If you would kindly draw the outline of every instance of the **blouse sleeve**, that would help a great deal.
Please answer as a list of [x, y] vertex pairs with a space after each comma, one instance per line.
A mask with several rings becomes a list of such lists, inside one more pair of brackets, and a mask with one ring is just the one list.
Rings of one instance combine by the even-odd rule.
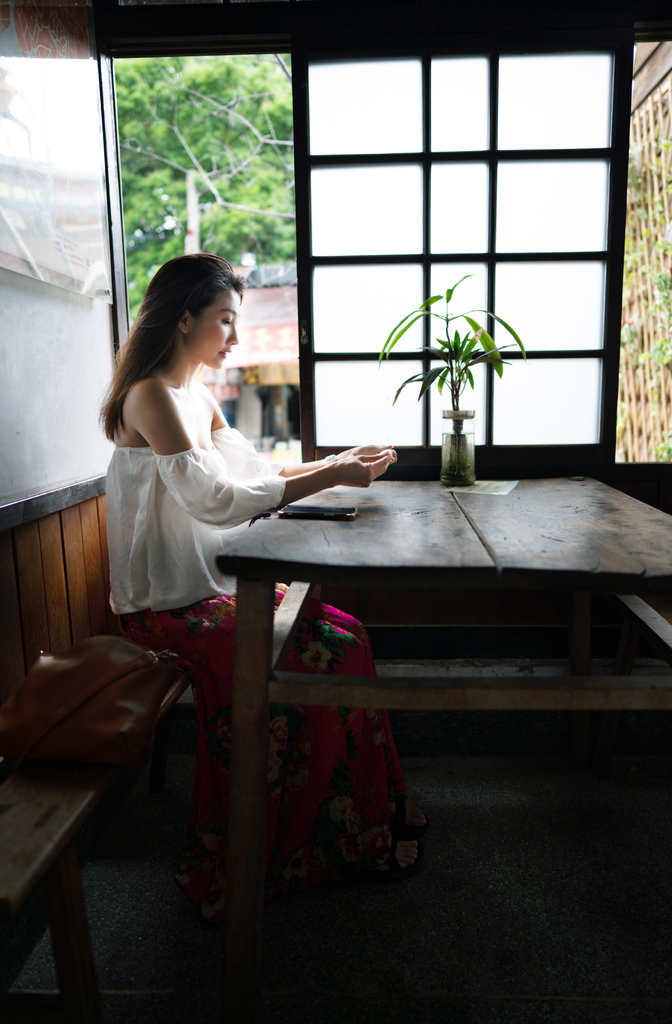
[[286, 484], [285, 478], [272, 474], [263, 476], [252, 474], [246, 479], [237, 478], [237, 474], [230, 473], [228, 465], [218, 448], [208, 453], [196, 448], [185, 452], [166, 456], [155, 455], [160, 477], [171, 496], [190, 516], [204, 523], [225, 528], [240, 525], [255, 516], [281, 504]]
[[277, 464], [273, 464], [261, 458], [250, 441], [235, 429], [227, 426], [212, 432], [211, 437], [214, 445], [226, 461], [228, 471], [233, 479], [247, 479], [254, 477], [276, 475], [282, 467]]

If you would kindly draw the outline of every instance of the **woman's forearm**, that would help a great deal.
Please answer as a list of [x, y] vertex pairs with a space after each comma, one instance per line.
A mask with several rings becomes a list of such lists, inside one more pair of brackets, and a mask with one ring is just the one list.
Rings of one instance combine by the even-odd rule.
[[309, 464], [301, 467], [304, 472], [290, 476], [287, 480], [282, 503], [288, 504], [338, 485], [361, 487], [367, 487], [378, 477], [385, 472], [387, 468], [396, 458], [394, 451], [388, 449], [376, 455], [353, 455], [348, 452], [342, 454], [334, 461]]
[[289, 479], [302, 476], [317, 469], [321, 469], [328, 465], [324, 459], [316, 462], [297, 464], [287, 464], [280, 470], [278, 475], [283, 476]]
[[283, 473], [279, 474], [288, 477], [285, 487], [283, 503], [287, 504], [317, 493], [322, 490], [333, 487], [341, 482], [339, 471], [334, 463], [328, 464], [319, 462], [290, 468], [303, 471], [302, 473]]

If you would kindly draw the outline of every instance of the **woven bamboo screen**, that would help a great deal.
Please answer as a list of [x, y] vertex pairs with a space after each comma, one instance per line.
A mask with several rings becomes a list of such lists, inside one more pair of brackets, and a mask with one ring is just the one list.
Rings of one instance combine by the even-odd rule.
[[630, 163], [621, 344], [621, 363], [617, 444], [617, 460], [631, 462], [672, 460], [672, 237], [672, 72], [668, 74], [633, 113], [631, 120]]

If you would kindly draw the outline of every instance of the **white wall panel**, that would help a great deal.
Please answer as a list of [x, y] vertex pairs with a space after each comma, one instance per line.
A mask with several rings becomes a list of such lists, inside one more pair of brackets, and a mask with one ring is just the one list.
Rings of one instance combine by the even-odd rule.
[[0, 505], [105, 474], [112, 449], [98, 426], [98, 410], [113, 368], [112, 307], [106, 302], [77, 294], [0, 268]]

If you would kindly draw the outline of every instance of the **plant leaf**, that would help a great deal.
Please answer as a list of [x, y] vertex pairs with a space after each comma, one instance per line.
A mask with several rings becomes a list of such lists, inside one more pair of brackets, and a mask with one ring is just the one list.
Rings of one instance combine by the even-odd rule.
[[444, 297], [441, 295], [436, 295], [428, 298], [423, 301], [418, 308], [423, 310], [432, 305]]
[[451, 301], [452, 296], [458, 285], [467, 278], [474, 275], [468, 274], [462, 277], [452, 288], [447, 289], [445, 296], [446, 305]]
[[526, 355], [525, 349], [523, 344], [521, 340], [515, 330], [507, 323], [495, 314], [491, 314], [495, 320], [503, 326], [511, 335], [517, 343], [520, 349], [524, 356]]
[[420, 400], [435, 380], [442, 374], [447, 372], [447, 368], [442, 366], [434, 368], [427, 373], [418, 396], [418, 400]]
[[490, 312], [486, 310], [481, 309], [469, 311], [472, 312], [480, 312], [492, 317], [496, 321], [502, 325], [510, 334], [514, 338], [524, 356], [526, 354], [524, 346], [520, 338], [517, 333], [509, 324], [496, 314]]
[[410, 377], [401, 384], [396, 393], [392, 404], [395, 404], [401, 392], [406, 385], [412, 383], [416, 383], [422, 381], [425, 375], [421, 373]]
[[475, 334], [478, 334], [479, 341], [483, 348], [487, 350], [492, 350], [496, 348], [494, 341], [482, 325], [481, 325], [470, 317], [465, 315], [465, 318], [471, 327]]
[[[386, 357], [400, 339], [418, 320], [427, 315], [428, 313], [415, 311], [402, 319], [390, 333], [381, 350], [379, 358], [379, 365], [382, 361], [383, 357]], [[407, 323], [405, 323], [410, 317], [414, 317]], [[417, 312], [417, 316], [413, 314]]]

